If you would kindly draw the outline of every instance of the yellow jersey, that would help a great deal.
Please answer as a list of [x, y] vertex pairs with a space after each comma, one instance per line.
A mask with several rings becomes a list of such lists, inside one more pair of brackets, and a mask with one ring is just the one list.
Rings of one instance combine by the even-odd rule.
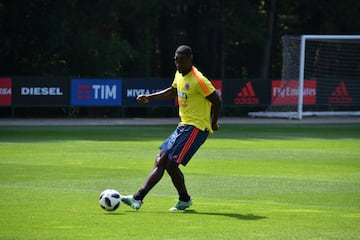
[[211, 119], [211, 104], [205, 97], [209, 95], [215, 91], [214, 87], [208, 79], [196, 68], [192, 67], [191, 71], [184, 76], [177, 71], [175, 75], [174, 80], [171, 86], [177, 89], [177, 95], [179, 107], [179, 115], [181, 120], [180, 124], [185, 124], [192, 125], [203, 131], [207, 129], [211, 133], [213, 132], [211, 128], [210, 117]]

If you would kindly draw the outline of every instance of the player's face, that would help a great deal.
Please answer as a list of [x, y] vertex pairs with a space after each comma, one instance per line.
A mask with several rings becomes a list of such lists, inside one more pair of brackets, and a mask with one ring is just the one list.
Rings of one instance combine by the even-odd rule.
[[174, 59], [176, 68], [182, 75], [186, 75], [187, 73], [191, 71], [192, 65], [192, 58], [189, 56], [175, 53], [175, 55]]

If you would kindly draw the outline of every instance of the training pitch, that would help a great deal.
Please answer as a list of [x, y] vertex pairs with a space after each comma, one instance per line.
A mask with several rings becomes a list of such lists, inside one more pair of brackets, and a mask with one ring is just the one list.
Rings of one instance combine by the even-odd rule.
[[151, 169], [160, 144], [175, 128], [174, 124], [157, 125], [57, 126], [0, 126], [0, 239], [87, 239], [165, 239], [198, 239], [202, 240], [219, 239], [345, 239], [360, 239], [360, 124], [300, 124], [223, 124], [220, 131], [211, 136], [187, 166], [183, 169], [190, 194], [193, 199], [193, 206], [186, 211], [174, 212], [167, 211], [176, 201], [177, 195], [169, 177], [165, 174], [163, 179], [149, 194], [140, 210], [136, 211], [123, 204], [114, 212], [107, 212], [101, 209], [98, 203], [99, 193], [112, 187], [124, 195], [133, 194], [142, 184]]

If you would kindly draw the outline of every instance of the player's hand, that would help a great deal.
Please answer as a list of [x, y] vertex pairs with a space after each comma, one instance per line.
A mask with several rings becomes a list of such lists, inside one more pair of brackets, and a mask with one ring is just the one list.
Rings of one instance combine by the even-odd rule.
[[136, 100], [137, 100], [137, 102], [141, 104], [145, 104], [149, 102], [149, 97], [145, 95], [139, 95]]
[[215, 131], [219, 130], [220, 126], [218, 123], [213, 123], [212, 126], [212, 130]]

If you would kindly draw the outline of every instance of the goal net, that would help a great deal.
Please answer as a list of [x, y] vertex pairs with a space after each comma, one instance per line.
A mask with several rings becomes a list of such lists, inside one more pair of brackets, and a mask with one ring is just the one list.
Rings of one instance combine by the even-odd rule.
[[346, 115], [353, 115], [360, 116], [360, 35], [313, 35], [291, 36], [286, 35], [282, 39], [283, 50], [282, 67], [282, 78], [279, 80], [272, 80], [271, 89], [271, 103], [265, 112], [252, 112], [248, 114], [253, 117], [273, 117], [294, 118], [301, 119], [305, 116], [323, 116]]

